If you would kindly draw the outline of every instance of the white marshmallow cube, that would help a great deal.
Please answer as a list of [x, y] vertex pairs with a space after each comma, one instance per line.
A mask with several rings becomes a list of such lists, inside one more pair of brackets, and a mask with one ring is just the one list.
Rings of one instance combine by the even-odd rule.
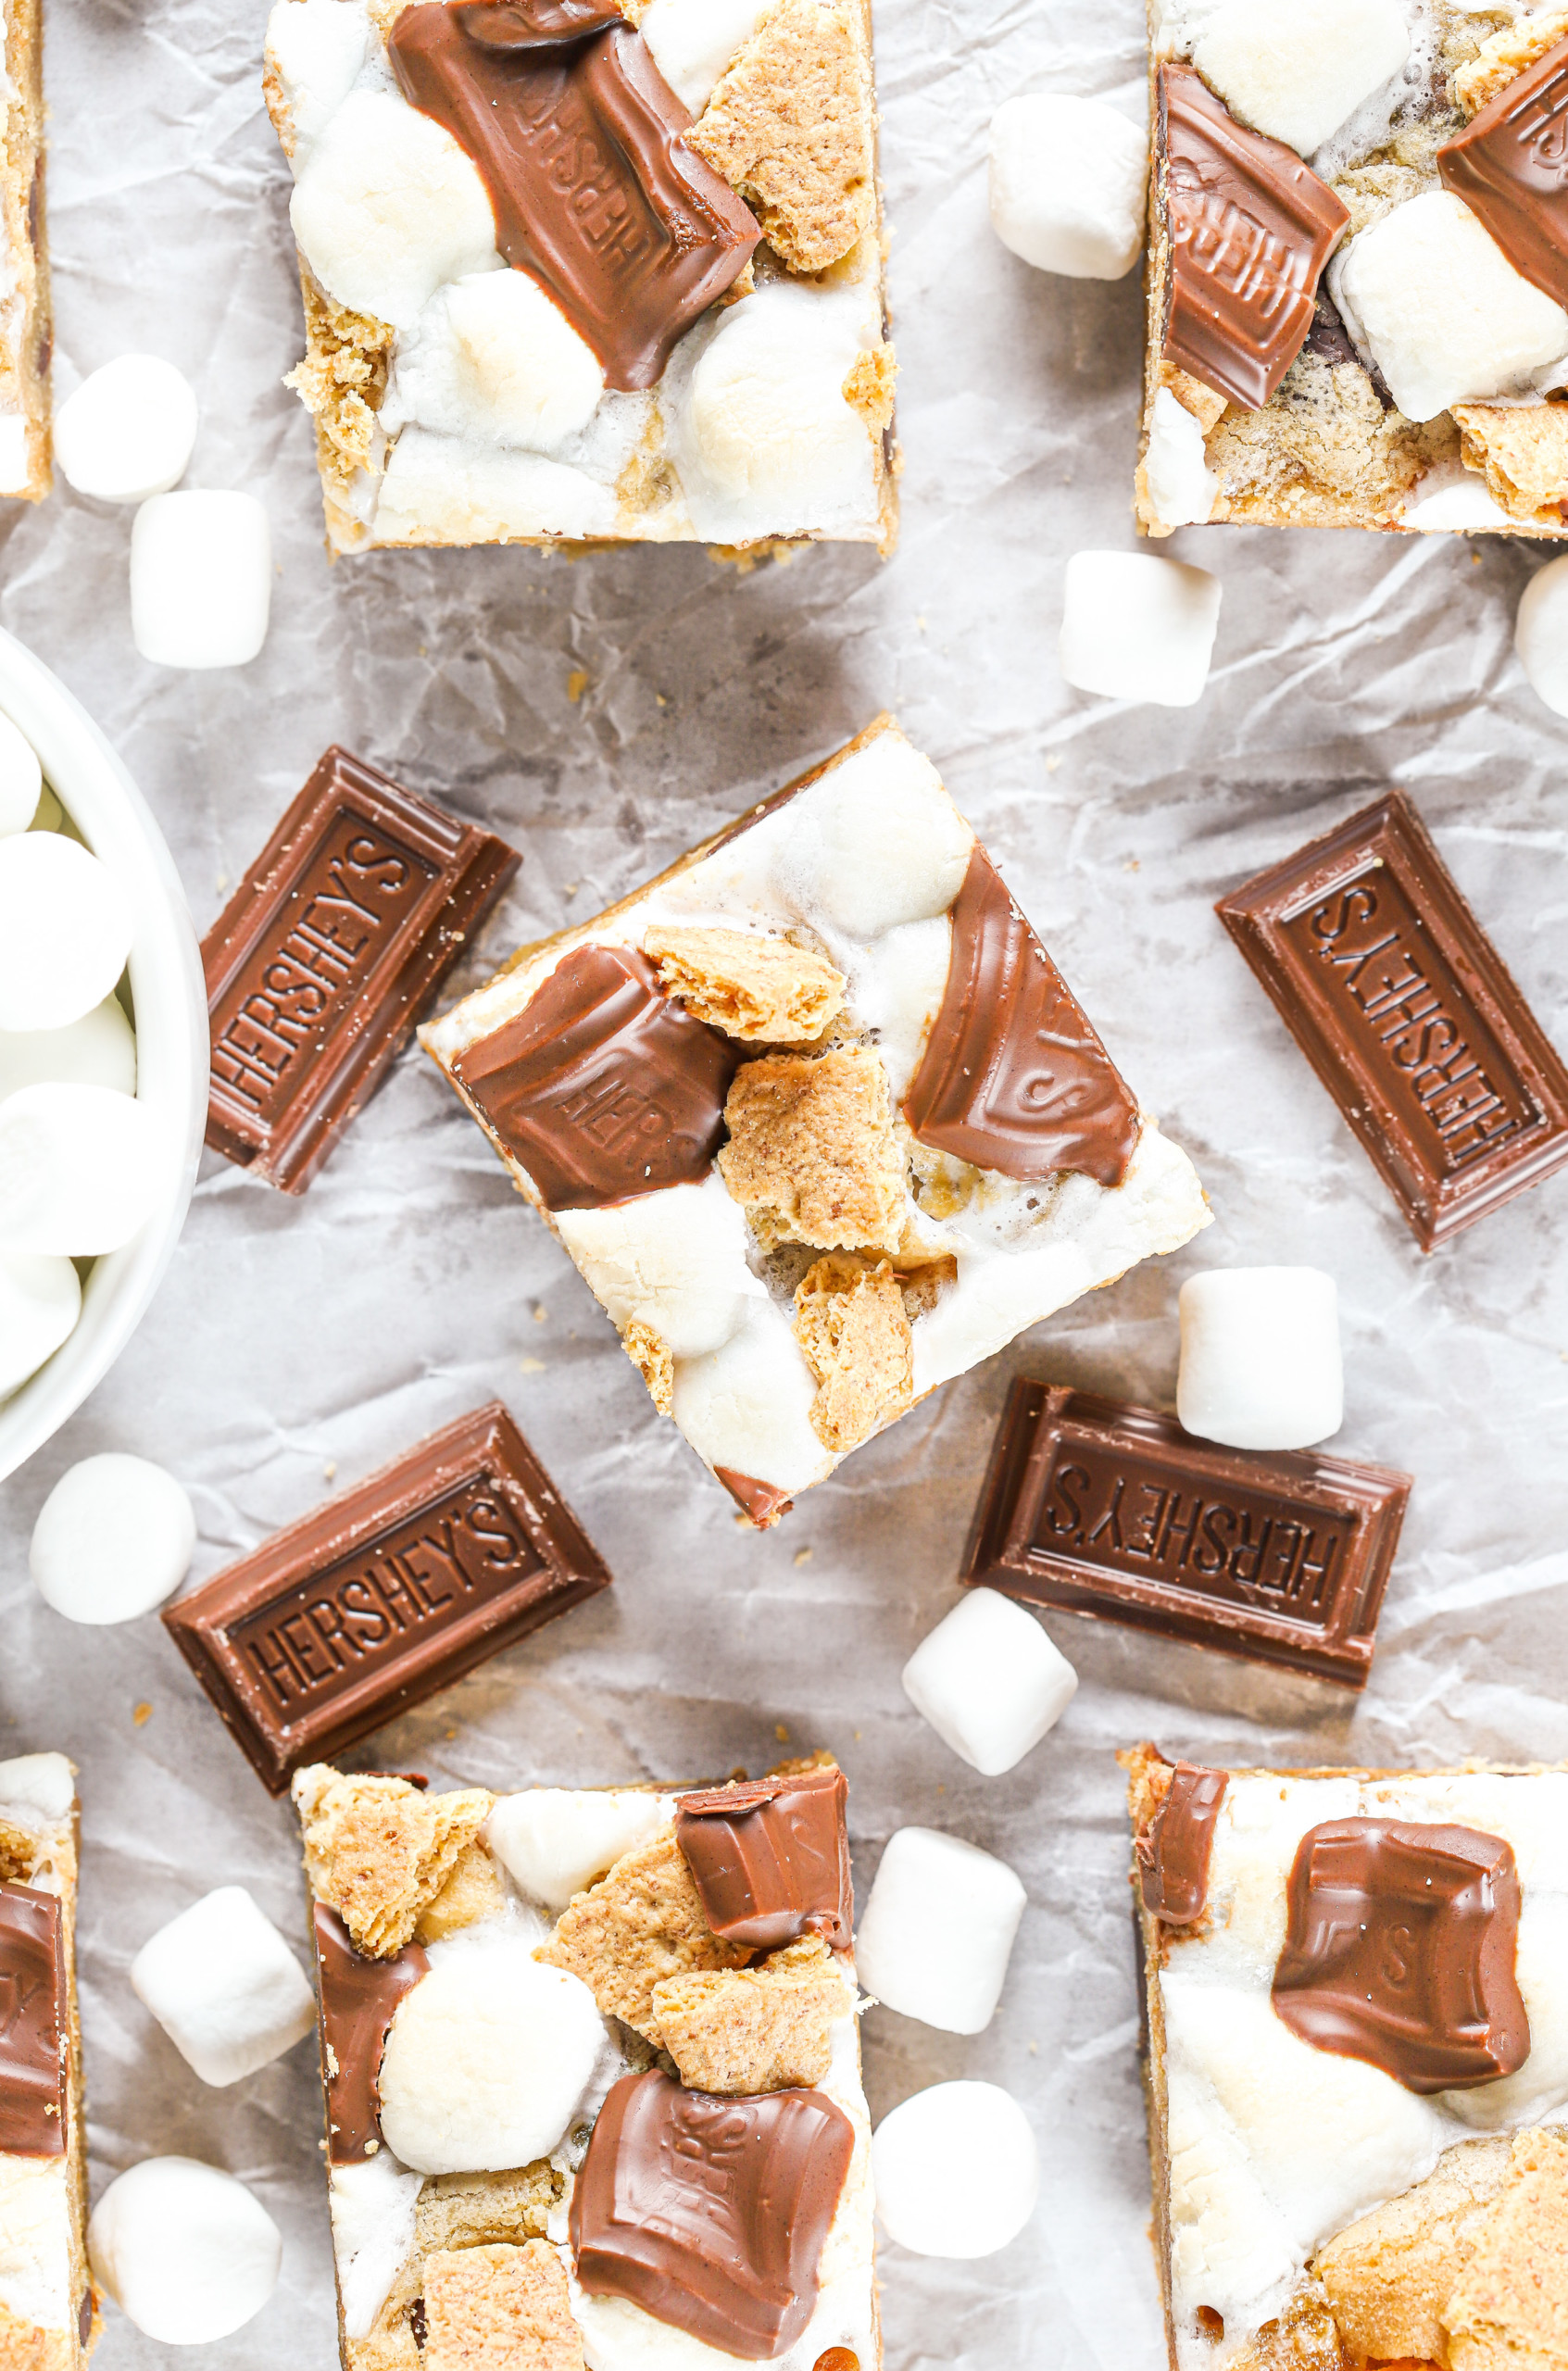
[[27, 1085], [50, 1083], [84, 1084], [107, 1088], [127, 1096], [135, 1093], [136, 1060], [134, 1035], [122, 1005], [112, 995], [75, 1021], [61, 1028], [25, 1032], [0, 1032], [0, 1102]]
[[[1421, 480], [1408, 499], [1399, 520], [1402, 528], [1418, 533], [1481, 531], [1512, 532], [1518, 525], [1492, 496], [1482, 476], [1467, 473], [1462, 479], [1440, 483], [1423, 495]], [[1439, 470], [1427, 473], [1441, 477]]]
[[520, 270], [480, 271], [444, 287], [421, 315], [417, 331], [400, 344], [394, 392], [396, 408], [430, 430], [550, 454], [588, 425], [605, 391], [605, 374], [597, 358], [537, 282]]
[[80, 1019], [110, 994], [125, 967], [133, 932], [130, 903], [111, 870], [77, 841], [49, 831], [22, 831], [0, 839], [0, 1031], [30, 1032], [62, 1028]]
[[484, 1830], [484, 1842], [527, 1895], [558, 1913], [575, 1894], [594, 1884], [622, 1855], [648, 1838], [670, 1816], [667, 1800], [656, 1794], [621, 1789], [589, 1792], [538, 1788], [502, 1798], [493, 1807]]
[[311, 144], [347, 97], [364, 64], [369, 27], [364, 6], [345, 5], [345, 0], [277, 0], [268, 20], [265, 52], [267, 62], [276, 72], [289, 113], [295, 140], [294, 161], [296, 171], [302, 169]]
[[42, 766], [30, 742], [10, 719], [0, 712], [0, 838], [25, 832], [36, 820], [43, 791]]
[[1208, 469], [1201, 425], [1167, 387], [1156, 393], [1144, 461], [1145, 480], [1149, 504], [1160, 525], [1172, 529], [1208, 521], [1220, 489], [1220, 480]]
[[952, 2259], [972, 2259], [994, 2253], [1015, 2239], [1034, 2211], [1039, 2189], [1038, 2150], [1023, 2108], [1004, 2089], [987, 2082], [960, 2080], [937, 2084], [910, 2097], [883, 2119], [872, 2140], [872, 2168], [878, 2216], [895, 2241], [917, 2253]]
[[1335, 273], [1334, 292], [1351, 332], [1373, 356], [1400, 411], [1414, 421], [1428, 421], [1458, 401], [1525, 391], [1537, 374], [1568, 352], [1568, 312], [1519, 274], [1461, 198], [1446, 190], [1430, 190], [1398, 206], [1352, 238]]
[[300, 169], [290, 208], [296, 241], [320, 283], [339, 303], [403, 329], [411, 328], [439, 286], [476, 270], [497, 266], [495, 215], [480, 171], [447, 131], [391, 91], [353, 90], [317, 133]]
[[989, 208], [996, 233], [1011, 251], [1040, 270], [1075, 278], [1118, 280], [1133, 268], [1144, 245], [1148, 145], [1144, 130], [1102, 101], [1056, 94], [1023, 94], [1003, 103], [992, 119], [989, 152]]
[[1560, 716], [1568, 716], [1568, 556], [1549, 562], [1531, 578], [1519, 602], [1515, 629], [1515, 648], [1531, 687], [1549, 709]]
[[69, 1619], [94, 1626], [121, 1622], [148, 1612], [174, 1593], [189, 1569], [197, 1532], [192, 1500], [175, 1477], [150, 1461], [121, 1452], [105, 1452], [76, 1462], [56, 1483], [36, 1519], [30, 1549], [30, 1570], [44, 1599]]
[[81, 1312], [81, 1286], [76, 1269], [67, 1257], [0, 1253], [0, 1399], [17, 1389], [43, 1365], [71, 1334]]
[[253, 2192], [226, 2173], [190, 2158], [171, 2156], [144, 2160], [112, 2181], [89, 2217], [88, 2252], [94, 2277], [144, 2335], [170, 2346], [209, 2343], [239, 2330], [266, 2304], [276, 2284], [282, 2258], [282, 2234]]
[[1346, 122], [1359, 106], [1402, 68], [1410, 53], [1410, 33], [1404, 11], [1392, 0], [1225, 0], [1205, 24], [1193, 50], [1193, 63], [1237, 119], [1309, 155]]
[[47, 1083], [23, 1088], [0, 1104], [0, 1252], [28, 1252], [87, 1258], [118, 1249], [141, 1229], [156, 1202], [164, 1168], [157, 1124], [136, 1098], [93, 1085]]
[[1266, 1450], [1301, 1449], [1337, 1433], [1343, 1420], [1343, 1377], [1335, 1279], [1312, 1267], [1281, 1267], [1204, 1271], [1185, 1280], [1179, 1296], [1181, 1336], [1177, 1412], [1187, 1432], [1234, 1448]]
[[194, 388], [175, 366], [154, 355], [125, 354], [90, 374], [56, 411], [54, 422], [54, 451], [63, 473], [76, 491], [108, 502], [139, 502], [176, 485], [190, 460], [198, 424], [198, 408]]
[[991, 1588], [972, 1589], [928, 1636], [904, 1667], [901, 1680], [907, 1696], [945, 1743], [983, 1775], [997, 1775], [1014, 1767], [1057, 1722], [1075, 1693], [1078, 1676], [1033, 1616], [1010, 1599]]
[[224, 2089], [269, 2064], [296, 2044], [315, 2026], [315, 2002], [311, 1986], [285, 1942], [244, 1886], [229, 1885], [210, 1892], [159, 1929], [137, 1952], [129, 1971], [132, 1988], [202, 2081]]
[[1059, 655], [1061, 674], [1074, 687], [1107, 697], [1175, 707], [1195, 705], [1206, 686], [1221, 603], [1220, 582], [1205, 570], [1152, 556], [1093, 551], [1075, 554], [1067, 562]]
[[272, 581], [271, 546], [267, 511], [256, 497], [237, 491], [187, 490], [156, 496], [138, 509], [132, 529], [130, 573], [132, 632], [137, 649], [145, 659], [174, 669], [205, 670], [246, 664], [259, 653], [268, 633]]
[[945, 2031], [973, 2035], [985, 2029], [996, 2009], [1026, 1899], [1024, 1887], [1009, 1865], [956, 1837], [913, 1825], [896, 1832], [885, 1848], [856, 1938], [856, 1960], [860, 1984], [886, 2006]]

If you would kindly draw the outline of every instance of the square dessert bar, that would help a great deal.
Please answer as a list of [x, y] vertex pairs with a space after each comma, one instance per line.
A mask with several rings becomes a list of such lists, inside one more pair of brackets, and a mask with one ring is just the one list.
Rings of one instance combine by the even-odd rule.
[[86, 2255], [86, 2164], [74, 1947], [77, 1870], [77, 1813], [72, 1766], [62, 1754], [44, 1751], [0, 1763], [0, 2363], [18, 2371], [70, 2371], [85, 2362], [99, 2331]]
[[314, 419], [331, 551], [386, 546], [696, 540], [728, 551], [808, 538], [892, 545], [896, 527], [892, 346], [887, 344], [870, 9], [861, 0], [276, 0], [267, 39], [266, 101], [296, 179], [291, 210], [304, 291], [307, 355], [290, 380]]
[[1147, 2083], [1155, 2210], [1173, 2371], [1336, 2371], [1377, 2364], [1416, 2371], [1543, 2371], [1564, 2360], [1568, 2302], [1568, 1769], [1221, 1771], [1169, 1762], [1148, 1744], [1124, 1755], [1135, 1838], [1133, 1877], [1147, 1998]]
[[1193, 1167], [1142, 1109], [928, 761], [883, 717], [847, 747], [591, 922], [521, 950], [502, 972], [420, 1035], [607, 1310], [660, 1407], [756, 1522], [765, 1523], [917, 1399], [1084, 1293], [1188, 1240], [1210, 1217]]
[[1136, 510], [1151, 534], [1206, 521], [1422, 531], [1488, 529], [1556, 539], [1568, 530], [1568, 193], [1561, 126], [1568, 102], [1568, 9], [1467, 8], [1456, 0], [1305, 0], [1288, 44], [1278, 37], [1286, 12], [1266, 0], [1149, 0], [1155, 154], [1148, 282], [1148, 346]]
[[44, 158], [42, 0], [8, 0], [4, 20], [5, 117], [0, 146], [0, 245], [5, 277], [0, 288], [0, 494], [36, 502], [47, 496], [52, 483], [50, 368], [53, 331], [44, 221]]
[[878, 2371], [869, 2112], [859, 2073], [845, 1778], [825, 1754], [716, 1788], [423, 1792], [416, 1782], [309, 1766], [295, 1778], [316, 1938], [332, 2224], [345, 2371], [557, 2371], [663, 2363], [721, 2371], [737, 2358], [802, 2371]]

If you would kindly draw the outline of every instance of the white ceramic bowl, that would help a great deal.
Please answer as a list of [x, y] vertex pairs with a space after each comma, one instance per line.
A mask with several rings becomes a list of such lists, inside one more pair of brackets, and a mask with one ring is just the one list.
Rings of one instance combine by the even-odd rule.
[[13, 1472], [69, 1418], [106, 1373], [134, 1331], [172, 1255], [191, 1198], [206, 1124], [208, 1073], [207, 1009], [198, 941], [177, 873], [157, 825], [120, 759], [76, 699], [42, 662], [11, 636], [0, 631], [0, 708], [33, 744], [47, 780], [87, 845], [113, 871], [132, 901], [135, 921], [129, 969], [137, 1046], [137, 1096], [159, 1123], [164, 1173], [153, 1214], [128, 1245], [94, 1261], [84, 1280], [81, 1318], [71, 1336], [37, 1374], [0, 1404], [0, 1479]]

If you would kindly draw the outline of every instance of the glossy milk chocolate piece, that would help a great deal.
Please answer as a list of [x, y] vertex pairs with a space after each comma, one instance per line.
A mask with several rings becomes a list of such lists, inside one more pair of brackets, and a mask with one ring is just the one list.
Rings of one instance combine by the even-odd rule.
[[1013, 901], [985, 851], [976, 846], [952, 912], [952, 954], [943, 1000], [902, 1109], [920, 1141], [976, 1166], [1021, 1179], [1043, 1181], [1060, 1171], [1083, 1172], [1109, 1188], [1121, 1183], [1138, 1139], [1138, 1107], [1069, 987]]
[[793, 1500], [784, 1490], [730, 1467], [717, 1466], [713, 1469], [715, 1476], [724, 1487], [756, 1529], [771, 1528], [793, 1509]]
[[296, 1766], [334, 1755], [608, 1583], [611, 1576], [501, 1403], [494, 1401], [444, 1429], [360, 1484], [335, 1496], [164, 1612], [163, 1622], [268, 1788], [281, 1794]]
[[578, 41], [587, 35], [625, 19], [617, 0], [462, 0], [450, 10], [468, 39], [483, 47], [500, 50], [554, 45]]
[[317, 1959], [320, 2051], [327, 2109], [329, 2161], [334, 2164], [360, 2162], [381, 2145], [379, 2071], [388, 2032], [399, 2001], [430, 1969], [427, 1953], [413, 1942], [388, 1959], [367, 1958], [356, 1950], [339, 1915], [326, 1904], [314, 1904], [313, 1924]]
[[521, 1011], [458, 1055], [451, 1065], [477, 1112], [503, 1149], [520, 1160], [549, 1210], [596, 1208], [707, 1177], [723, 1133], [723, 1105], [740, 1057], [723, 1037], [660, 991], [655, 967], [635, 949], [588, 944], [563, 958]]
[[1228, 1783], [1227, 1773], [1179, 1762], [1173, 1771], [1169, 1786], [1146, 1831], [1138, 1835], [1135, 1845], [1143, 1906], [1148, 1913], [1172, 1926], [1188, 1926], [1200, 1919], [1206, 1907], [1214, 1828]]
[[19, 1883], [0, 1882], [0, 2151], [51, 2157], [67, 2152], [66, 2090], [69, 2029], [66, 1963], [60, 1901], [56, 1896]]
[[766, 2361], [784, 2351], [805, 2331], [816, 2303], [819, 2260], [853, 2156], [854, 2128], [841, 2109], [820, 2090], [797, 2089], [732, 2100], [686, 2089], [656, 2069], [618, 2080], [595, 2123], [570, 2208], [570, 2230], [579, 2282], [589, 2293], [626, 2298], [659, 2320], [744, 2361]]
[[633, 391], [656, 384], [678, 339], [744, 270], [761, 233], [755, 219], [724, 181], [680, 140], [693, 119], [660, 75], [641, 35], [622, 20], [574, 45], [485, 43], [464, 25], [473, 11], [427, 2], [404, 9], [388, 38], [390, 60], [406, 98], [445, 128], [473, 160], [491, 197], [500, 254], [544, 286], [599, 359], [611, 387]]
[[1309, 1831], [1298, 1848], [1288, 1885], [1288, 1928], [1273, 1983], [1273, 2007], [1296, 2034], [1318, 2049], [1366, 2061], [1419, 2095], [1483, 2085], [1515, 2072], [1529, 2055], [1531, 2034], [1515, 1972], [1520, 1887], [1512, 1850], [1505, 1840], [1469, 1827], [1355, 1817], [1323, 1824]]
[[1190, 1436], [1168, 1415], [1019, 1377], [1010, 1392], [960, 1575], [967, 1585], [994, 1587], [1030, 1603], [1065, 1609], [1360, 1687], [1370, 1671], [1375, 1625], [1411, 1486], [1406, 1474], [1312, 1451], [1268, 1454], [1229, 1449]]
[[1394, 791], [1219, 903], [1217, 910], [1427, 1251], [1568, 1162], [1568, 1070], [1545, 1035], [1406, 797]]
[[207, 1143], [285, 1191], [301, 1192], [406, 1045], [417, 1022], [518, 867], [520, 858], [498, 838], [456, 819], [340, 747], [328, 749], [203, 944], [212, 1038]]
[[853, 1926], [852, 1883], [846, 1816], [847, 1784], [841, 1770], [824, 1767], [696, 1792], [680, 1799], [674, 1818], [677, 1840], [692, 1871], [710, 1929], [724, 1939], [763, 1951], [773, 1951], [810, 1933], [820, 1934], [832, 1950], [848, 1950]]
[[1556, 43], [1482, 107], [1461, 133], [1437, 150], [1436, 162], [1442, 183], [1467, 204], [1516, 270], [1561, 306], [1568, 306], [1568, 38]]
[[1259, 408], [1272, 396], [1311, 330], [1319, 278], [1350, 217], [1339, 198], [1286, 144], [1240, 126], [1190, 66], [1167, 62], [1159, 68], [1159, 167], [1170, 240], [1163, 357], [1243, 408]]

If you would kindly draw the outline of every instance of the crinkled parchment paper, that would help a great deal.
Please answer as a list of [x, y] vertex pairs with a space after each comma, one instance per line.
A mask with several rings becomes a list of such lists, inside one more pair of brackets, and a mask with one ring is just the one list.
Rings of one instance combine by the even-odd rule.
[[[0, 1493], [0, 1751], [61, 1745], [79, 1761], [85, 1821], [81, 1968], [94, 2189], [148, 2152], [196, 2153], [252, 2182], [286, 2233], [282, 2284], [257, 2321], [190, 2364], [330, 2371], [334, 2330], [311, 2047], [227, 2092], [205, 2089], [130, 1992], [126, 1965], [152, 1929], [216, 1883], [244, 1881], [304, 1953], [292, 1818], [264, 1795], [154, 1619], [106, 1631], [68, 1626], [32, 1594], [25, 1546], [41, 1499], [69, 1461], [112, 1446], [163, 1460], [193, 1490], [200, 1519], [197, 1578], [453, 1416], [499, 1394], [514, 1411], [611, 1564], [618, 1585], [381, 1736], [385, 1762], [500, 1788], [762, 1768], [789, 1743], [834, 1745], [847, 1767], [860, 1887], [897, 1825], [947, 1826], [1011, 1862], [1030, 1896], [1001, 2010], [982, 2037], [952, 2039], [876, 2009], [864, 2026], [874, 2111], [940, 2077], [986, 2076], [1026, 2102], [1045, 2164], [1039, 2212], [1004, 2254], [951, 2267], [886, 2247], [882, 2270], [891, 2370], [1154, 2371], [1162, 2359], [1151, 2255], [1117, 1744], [1142, 1735], [1213, 1760], [1417, 1762], [1568, 1755], [1568, 1177], [1546, 1185], [1427, 1261], [1210, 912], [1212, 899], [1396, 781], [1408, 787], [1549, 1031], [1568, 1043], [1568, 818], [1563, 730], [1530, 695], [1511, 651], [1513, 607], [1536, 559], [1523, 544], [1198, 529], [1165, 548], [1218, 570], [1225, 590], [1212, 683], [1195, 710], [1125, 709], [1069, 692], [1053, 661], [1063, 559], [1079, 546], [1131, 548], [1140, 290], [1041, 277], [1000, 248], [985, 222], [984, 151], [991, 109], [1020, 88], [1108, 93], [1140, 108], [1141, 28], [1133, 1], [884, 0], [877, 22], [906, 478], [897, 558], [827, 548], [743, 576], [675, 548], [568, 561], [519, 551], [393, 555], [326, 566], [307, 419], [278, 383], [302, 345], [282, 165], [258, 103], [262, 0], [49, 0], [50, 215], [63, 383], [132, 346], [167, 354], [195, 380], [205, 417], [190, 483], [253, 488], [269, 504], [280, 567], [270, 644], [248, 670], [182, 676], [138, 661], [126, 616], [129, 519], [61, 492], [0, 522], [0, 621], [54, 666], [116, 741], [159, 816], [203, 927], [325, 744], [336, 737], [511, 838], [526, 862], [473, 967], [606, 903], [890, 706], [982, 832], [1130, 1078], [1200, 1166], [1219, 1223], [1180, 1258], [1148, 1264], [935, 1395], [764, 1537], [749, 1534], [647, 1398], [593, 1300], [421, 1056], [410, 1052], [301, 1201], [208, 1158], [177, 1260], [136, 1339], [80, 1415]], [[1413, 1469], [1417, 1484], [1364, 1700], [1060, 1615], [1047, 1625], [1085, 1683], [1059, 1729], [1010, 1775], [981, 1780], [940, 1746], [900, 1693], [902, 1661], [945, 1611], [1005, 1388], [1020, 1369], [1167, 1406], [1175, 1382], [1177, 1285], [1194, 1264], [1315, 1261], [1339, 1278], [1348, 1358], [1344, 1451]], [[102, 2371], [164, 2359], [110, 2307]]]

